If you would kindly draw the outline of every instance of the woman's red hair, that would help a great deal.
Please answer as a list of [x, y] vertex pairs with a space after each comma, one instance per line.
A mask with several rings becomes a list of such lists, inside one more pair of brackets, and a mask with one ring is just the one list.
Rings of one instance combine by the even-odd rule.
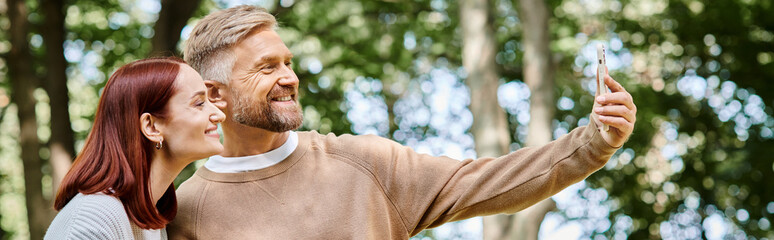
[[147, 139], [141, 132], [140, 121], [141, 114], [148, 113], [160, 118], [164, 118], [167, 103], [175, 91], [174, 82], [184, 61], [178, 58], [154, 58], [135, 61], [120, 68], [112, 75], [105, 86], [97, 109], [93, 127], [80, 154], [63, 180], [56, 197], [54, 206], [56, 210], [60, 210], [79, 192], [85, 194], [102, 193], [115, 196], [121, 200], [130, 220], [139, 227], [145, 229], [161, 229], [176, 216], [177, 207], [174, 187], [172, 183], [155, 206], [151, 198], [149, 178], [155, 143]]

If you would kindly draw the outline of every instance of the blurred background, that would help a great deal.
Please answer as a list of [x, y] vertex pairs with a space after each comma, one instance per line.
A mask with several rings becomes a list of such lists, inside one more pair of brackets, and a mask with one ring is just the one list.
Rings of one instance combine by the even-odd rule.
[[[614, 155], [603, 169], [551, 198], [513, 216], [501, 215], [451, 223], [421, 233], [416, 239], [773, 239], [774, 193], [774, 84], [769, 83], [774, 74], [774, 3], [770, 0], [465, 0], [376, 0], [344, 1], [322, 0], [0, 0], [0, 171], [0, 239], [41, 239], [54, 214], [51, 201], [59, 182], [83, 144], [90, 129], [102, 87], [115, 68], [134, 60], [151, 56], [180, 55], [180, 48], [199, 19], [212, 11], [242, 4], [261, 5], [273, 13], [281, 24], [278, 32], [295, 56], [293, 67], [301, 80], [300, 91], [305, 120], [302, 129], [329, 133], [375, 134], [389, 138], [425, 153], [461, 159], [501, 155], [519, 148], [543, 144], [587, 123], [595, 88], [595, 43], [606, 44], [609, 73], [633, 95], [638, 108], [638, 121], [632, 138]], [[177, 184], [188, 178], [203, 160], [188, 166], [177, 180]]]

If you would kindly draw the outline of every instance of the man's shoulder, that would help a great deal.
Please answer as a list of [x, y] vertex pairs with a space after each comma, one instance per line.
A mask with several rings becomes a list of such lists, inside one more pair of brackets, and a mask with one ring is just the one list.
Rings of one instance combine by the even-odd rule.
[[205, 193], [200, 192], [207, 184], [208, 182], [195, 174], [179, 185], [179, 186], [176, 190], [177, 210], [175, 218], [168, 224], [166, 229], [169, 239], [191, 239], [193, 235], [196, 224], [196, 216], [198, 216], [198, 201]]
[[203, 171], [200, 169], [205, 167], [202, 166], [189, 178], [180, 184], [176, 189], [176, 194], [178, 202], [182, 201], [189, 200], [188, 198], [196, 195], [196, 192], [198, 192], [207, 185], [207, 181], [199, 176], [198, 175], [199, 171]]
[[167, 232], [171, 239], [182, 238], [188, 234], [192, 234], [196, 217], [199, 213], [200, 200], [207, 194], [204, 189], [208, 184], [207, 180], [200, 177], [196, 174], [205, 166], [201, 166], [195, 174], [179, 185], [180, 186], [176, 189], [177, 211], [176, 216], [173, 220], [167, 227]]
[[311, 143], [312, 147], [324, 147], [327, 149], [331, 148], [338, 150], [350, 150], [367, 149], [371, 147], [378, 146], [383, 147], [400, 145], [392, 140], [379, 136], [371, 134], [362, 135], [344, 134], [338, 134], [332, 133], [322, 134], [314, 130], [310, 131], [298, 131], [299, 141], [307, 141]]
[[299, 141], [309, 141], [308, 145], [311, 150], [323, 152], [325, 156], [331, 157], [334, 159], [344, 160], [361, 163], [356, 165], [375, 167], [376, 165], [387, 164], [397, 159], [397, 154], [411, 151], [410, 149], [392, 140], [380, 136], [372, 135], [359, 135], [345, 134], [337, 135], [333, 133], [321, 134], [314, 131], [309, 132], [299, 132]]

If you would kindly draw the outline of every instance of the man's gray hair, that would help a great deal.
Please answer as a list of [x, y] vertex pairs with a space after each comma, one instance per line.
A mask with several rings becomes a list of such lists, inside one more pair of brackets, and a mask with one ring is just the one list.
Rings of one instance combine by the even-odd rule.
[[257, 6], [242, 5], [211, 13], [199, 21], [191, 33], [184, 47], [184, 58], [187, 63], [200, 73], [205, 80], [212, 80], [228, 84], [232, 69], [236, 60], [232, 48], [236, 44], [242, 40], [251, 32], [256, 29], [274, 29], [277, 25], [276, 18], [265, 9]]

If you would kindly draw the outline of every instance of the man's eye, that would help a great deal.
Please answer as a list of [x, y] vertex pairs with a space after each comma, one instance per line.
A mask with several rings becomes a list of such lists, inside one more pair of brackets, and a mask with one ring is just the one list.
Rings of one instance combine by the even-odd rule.
[[200, 107], [204, 105], [204, 102], [202, 101], [199, 101], [195, 102], [195, 106], [197, 107]]
[[275, 69], [275, 65], [268, 65], [266, 66], [262, 68], [261, 67], [261, 72], [266, 73], [270, 73]]
[[286, 62], [285, 65], [287, 66], [289, 66], [293, 63], [291, 62]]

